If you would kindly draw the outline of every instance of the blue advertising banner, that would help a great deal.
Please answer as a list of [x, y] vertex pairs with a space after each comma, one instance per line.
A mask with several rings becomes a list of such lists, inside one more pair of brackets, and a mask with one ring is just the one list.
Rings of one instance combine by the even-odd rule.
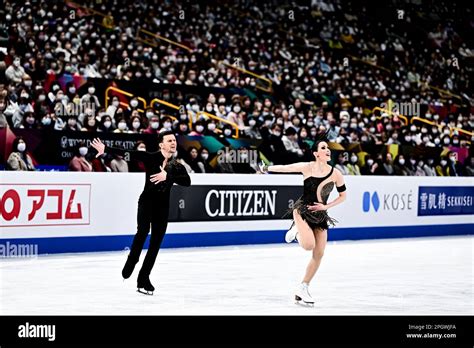
[[474, 186], [419, 186], [418, 203], [418, 216], [443, 215], [467, 215], [474, 214]]

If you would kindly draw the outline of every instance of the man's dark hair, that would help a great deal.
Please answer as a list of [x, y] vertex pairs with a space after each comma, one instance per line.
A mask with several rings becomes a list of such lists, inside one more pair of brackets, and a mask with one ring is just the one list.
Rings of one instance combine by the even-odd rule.
[[164, 139], [165, 136], [167, 135], [171, 135], [175, 136], [174, 132], [172, 131], [163, 131], [158, 134], [158, 144], [162, 143]]

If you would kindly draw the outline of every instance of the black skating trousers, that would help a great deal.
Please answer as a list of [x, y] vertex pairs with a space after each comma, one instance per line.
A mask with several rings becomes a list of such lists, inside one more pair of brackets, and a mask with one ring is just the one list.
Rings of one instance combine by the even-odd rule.
[[147, 199], [141, 196], [138, 203], [137, 220], [137, 231], [134, 237], [129, 257], [134, 261], [137, 262], [139, 258], [151, 226], [151, 233], [148, 250], [138, 277], [148, 277], [153, 267], [159, 251], [164, 236], [168, 225], [169, 202], [169, 198], [163, 197], [163, 199]]
[[132, 262], [137, 263], [151, 227], [151, 234], [149, 247], [140, 272], [139, 277], [148, 277], [153, 267], [168, 225], [168, 221], [170, 194], [173, 185], [190, 186], [191, 180], [184, 166], [173, 159], [168, 161], [165, 167], [167, 173], [167, 177], [165, 181], [155, 184], [150, 181], [150, 176], [157, 173], [161, 172], [160, 165], [161, 167], [165, 159], [161, 151], [155, 152], [148, 152], [132, 150], [127, 150], [106, 146], [105, 152], [124, 156], [124, 158], [142, 161], [145, 166], [146, 172], [144, 189], [138, 201], [137, 222], [137, 230], [133, 240], [129, 257]]

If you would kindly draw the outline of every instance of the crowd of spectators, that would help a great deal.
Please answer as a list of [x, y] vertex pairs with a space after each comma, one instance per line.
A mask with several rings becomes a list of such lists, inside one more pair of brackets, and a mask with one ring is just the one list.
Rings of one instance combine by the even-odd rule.
[[[392, 144], [426, 147], [462, 148], [471, 145], [474, 117], [472, 111], [472, 44], [466, 31], [466, 14], [454, 4], [441, 2], [423, 10], [423, 17], [409, 1], [401, 3], [403, 13], [391, 5], [383, 9], [386, 16], [376, 16], [377, 8], [365, 2], [339, 1], [327, 2], [315, 0], [308, 6], [246, 0], [225, 8], [218, 4], [190, 4], [174, 2], [144, 1], [121, 3], [117, 1], [83, 2], [81, 8], [66, 2], [4, 2], [5, 25], [0, 34], [5, 50], [0, 53], [0, 127], [112, 133], [155, 134], [164, 130], [174, 130], [177, 134], [231, 136], [234, 129], [228, 124], [200, 115], [204, 111], [236, 124], [240, 130], [240, 136], [262, 140], [265, 153], [274, 164], [311, 159], [311, 142], [318, 132], [328, 131], [329, 140], [344, 146], [355, 142], [367, 147]], [[251, 92], [242, 94], [208, 93], [183, 100], [180, 95], [163, 94], [163, 99], [186, 107], [187, 113], [180, 113], [171, 118], [152, 108], [140, 110], [138, 99], [131, 99], [125, 107], [115, 96], [106, 108], [93, 83], [89, 81], [81, 94], [75, 79], [65, 84], [59, 83], [61, 76], [125, 80], [136, 82], [145, 81], [164, 85], [181, 85], [242, 89]], [[442, 158], [398, 157], [394, 159], [382, 153], [363, 158], [362, 154], [341, 153], [342, 158], [338, 164], [347, 174], [422, 175], [462, 175], [469, 172], [471, 157], [451, 165], [450, 155], [445, 150]], [[420, 116], [429, 122], [406, 122], [400, 117], [372, 112], [372, 108], [390, 100], [400, 103], [412, 103], [419, 106]], [[70, 165], [71, 170], [99, 170], [128, 171], [130, 164], [119, 158], [99, 163], [89, 163], [83, 147], [79, 148]], [[181, 155], [192, 172], [217, 170], [201, 159], [207, 149]], [[189, 50], [158, 40], [153, 46], [137, 38], [145, 35], [143, 29], [187, 46]], [[266, 81], [234, 69], [244, 69], [272, 81], [273, 94], [261, 94], [258, 87], [267, 87]], [[106, 16], [89, 14], [85, 8], [93, 8]], [[33, 168], [25, 156], [22, 168]], [[191, 127], [188, 116], [195, 115]], [[22, 152], [14, 146], [12, 154]], [[430, 164], [435, 170], [425, 170]]]

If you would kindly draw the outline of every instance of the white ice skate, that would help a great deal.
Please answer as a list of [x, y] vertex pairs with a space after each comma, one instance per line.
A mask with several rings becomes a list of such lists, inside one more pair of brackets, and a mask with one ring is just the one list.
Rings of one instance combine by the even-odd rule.
[[304, 283], [301, 283], [296, 292], [295, 299], [296, 303], [298, 304], [302, 304], [310, 306], [314, 306], [314, 300], [309, 293], [308, 288], [308, 284]]
[[287, 232], [285, 236], [285, 240], [287, 243], [291, 243], [297, 239], [296, 237], [298, 232], [297, 227], [296, 229], [296, 224], [293, 222], [292, 226]]

